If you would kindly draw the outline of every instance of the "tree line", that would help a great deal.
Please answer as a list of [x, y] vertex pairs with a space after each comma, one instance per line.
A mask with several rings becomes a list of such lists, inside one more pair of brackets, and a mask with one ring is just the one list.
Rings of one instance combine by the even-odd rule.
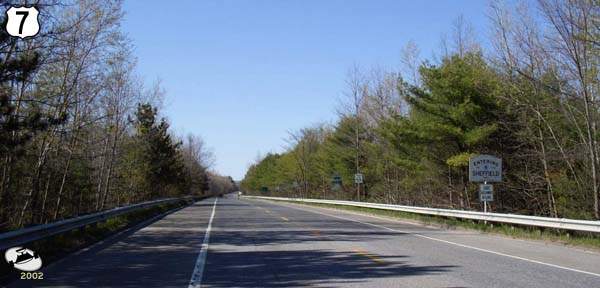
[[[509, 4], [499, 1], [491, 2], [488, 14], [492, 24], [489, 49], [484, 49], [473, 33], [473, 29], [461, 16], [453, 23], [452, 38], [442, 37], [440, 51], [431, 59], [421, 59], [417, 45], [411, 42], [402, 50], [403, 67], [395, 70], [353, 68], [349, 71], [346, 98], [340, 105], [339, 119], [333, 124], [318, 124], [290, 133], [288, 149], [281, 153], [270, 153], [251, 165], [241, 185], [244, 190], [255, 194], [370, 201], [398, 204], [478, 210], [482, 204], [478, 199], [478, 185], [468, 182], [468, 160], [475, 154], [491, 154], [503, 159], [503, 182], [496, 184], [491, 211], [587, 219], [600, 219], [599, 196], [600, 159], [599, 154], [600, 94], [600, 2], [588, 0], [565, 1], [541, 0], [534, 3]], [[364, 184], [355, 184], [354, 176], [357, 172], [364, 175]]]
[[[41, 32], [35, 37], [20, 39], [9, 36], [4, 29], [0, 30], [0, 232], [34, 224], [39, 224], [128, 204], [160, 198], [233, 191], [235, 184], [231, 179], [208, 171], [215, 158], [201, 138], [194, 135], [183, 137], [175, 136], [160, 111], [164, 92], [159, 84], [147, 88], [135, 72], [136, 62], [131, 41], [122, 31], [120, 27], [124, 14], [121, 0], [96, 1], [88, 0], [58, 1], [50, 0], [37, 3], [40, 14]], [[4, 13], [0, 19], [4, 28], [7, 20]], [[2, 0], [1, 7], [8, 10], [9, 4]]]

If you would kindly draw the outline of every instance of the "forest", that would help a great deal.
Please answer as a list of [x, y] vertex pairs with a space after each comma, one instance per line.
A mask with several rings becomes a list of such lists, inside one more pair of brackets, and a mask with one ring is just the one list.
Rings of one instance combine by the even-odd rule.
[[[196, 196], [234, 191], [235, 185], [232, 179], [211, 172], [215, 157], [200, 136], [194, 135], [175, 135], [163, 113], [166, 94], [159, 81], [152, 85], [146, 85], [142, 77], [136, 73], [136, 58], [132, 41], [121, 29], [123, 18], [122, 1], [67, 0], [63, 1], [50, 0], [37, 3], [41, 30], [37, 36], [23, 39], [9, 36], [3, 28], [0, 32], [0, 232], [53, 221], [124, 205], [167, 197]], [[6, 25], [6, 14], [1, 15], [2, 28]], [[9, 9], [8, 1], [1, 1], [2, 8]]]
[[[487, 13], [491, 24], [485, 40], [478, 39], [471, 24], [460, 16], [450, 25], [449, 37], [441, 37], [439, 50], [429, 59], [422, 58], [419, 47], [411, 40], [401, 51], [402, 65], [396, 69], [353, 67], [348, 72], [344, 96], [339, 103], [337, 120], [332, 123], [318, 123], [288, 134], [286, 151], [266, 154], [250, 166], [241, 184], [243, 191], [250, 194], [312, 198], [339, 199], [470, 210], [481, 210], [477, 184], [468, 182], [468, 160], [475, 154], [490, 154], [503, 159], [503, 182], [494, 184], [494, 199], [490, 206], [492, 212], [586, 219], [600, 219], [599, 197], [600, 167], [599, 129], [600, 123], [600, 2], [593, 0], [541, 0], [510, 3], [492, 0]], [[355, 173], [364, 174], [363, 184], [355, 184]]]

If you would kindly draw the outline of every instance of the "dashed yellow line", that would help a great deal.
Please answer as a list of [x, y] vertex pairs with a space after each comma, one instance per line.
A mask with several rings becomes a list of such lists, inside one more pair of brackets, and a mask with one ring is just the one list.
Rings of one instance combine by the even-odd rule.
[[[273, 212], [263, 207], [258, 206], [260, 207], [259, 208], [263, 210], [268, 214], [275, 216], [276, 216]], [[289, 221], [289, 219], [285, 217], [281, 216], [280, 217], [281, 219], [285, 221]]]
[[353, 253], [354, 251], [355, 253], [368, 258], [373, 261], [379, 264], [383, 264], [384, 262], [384, 261], [375, 255], [371, 254], [364, 250], [360, 249], [353, 249]]

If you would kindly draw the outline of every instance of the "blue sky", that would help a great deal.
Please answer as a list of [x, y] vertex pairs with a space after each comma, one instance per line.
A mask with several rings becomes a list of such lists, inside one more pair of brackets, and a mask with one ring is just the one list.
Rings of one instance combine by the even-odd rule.
[[177, 134], [192, 133], [201, 135], [216, 154], [217, 162], [214, 170], [241, 180], [248, 166], [259, 154], [282, 151], [288, 132], [316, 123], [336, 121], [335, 109], [345, 88], [344, 82], [348, 69], [353, 66], [395, 68], [400, 66], [400, 50], [410, 39], [419, 46], [422, 56], [428, 58], [439, 51], [441, 34], [450, 35], [452, 22], [461, 15], [474, 26], [481, 39], [485, 39], [489, 33], [486, 1], [432, 1], [336, 0], [208, 1], [165, 1], [127, 0], [125, 4], [126, 17], [122, 28], [133, 41], [138, 62], [138, 71], [148, 84], [160, 78], [167, 93], [165, 112]]

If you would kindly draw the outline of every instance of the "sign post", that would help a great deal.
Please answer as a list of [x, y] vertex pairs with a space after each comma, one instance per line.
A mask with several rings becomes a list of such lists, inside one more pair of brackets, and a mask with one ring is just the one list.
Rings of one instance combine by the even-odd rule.
[[489, 184], [486, 183], [488, 182], [484, 182], [484, 184], [480, 184], [480, 188], [479, 193], [480, 199], [484, 204], [484, 212], [487, 212], [487, 202], [489, 202], [493, 201], [493, 185]]
[[487, 182], [502, 182], [502, 159], [489, 155], [477, 155], [469, 159], [469, 181], [482, 183], [484, 184], [480, 184], [479, 195], [480, 200], [484, 205], [484, 213], [487, 213], [487, 202], [493, 202], [493, 185]]

